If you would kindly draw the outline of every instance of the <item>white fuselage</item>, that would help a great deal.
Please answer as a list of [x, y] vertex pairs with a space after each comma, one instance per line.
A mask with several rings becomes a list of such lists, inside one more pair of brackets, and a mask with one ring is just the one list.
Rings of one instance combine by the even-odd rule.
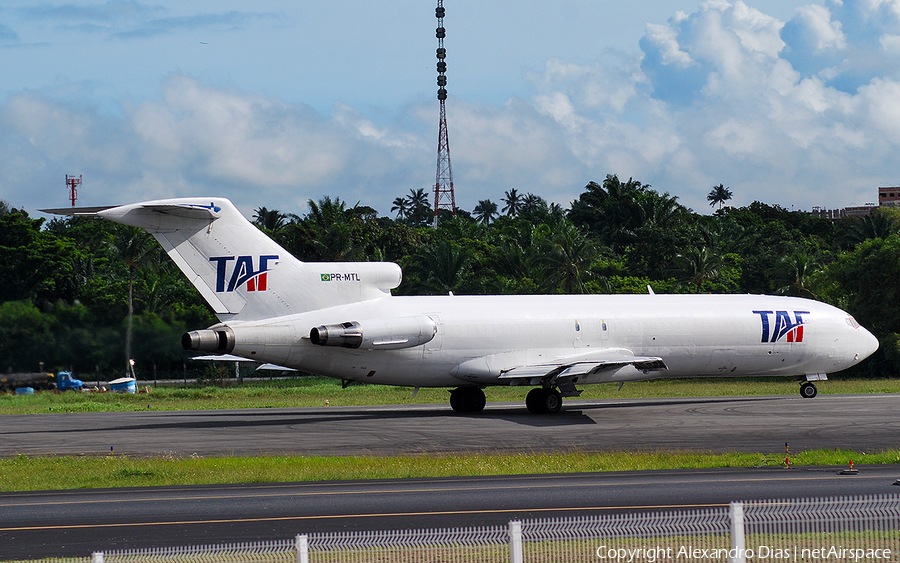
[[[458, 387], [451, 395], [451, 406], [459, 412], [479, 412], [484, 406], [484, 395], [475, 388], [491, 385], [533, 385], [526, 402], [530, 412], [559, 412], [560, 397], [577, 395], [576, 384], [628, 381], [668, 377], [741, 376], [766, 375], [818, 379], [862, 361], [876, 350], [879, 342], [845, 312], [823, 303], [797, 298], [754, 295], [560, 295], [396, 297], [390, 295], [401, 283], [402, 273], [398, 264], [382, 262], [340, 263], [305, 263], [297, 260], [251, 223], [225, 198], [203, 197], [167, 199], [100, 208], [52, 210], [67, 214], [95, 215], [150, 231], [223, 322], [217, 326], [184, 334], [181, 342], [187, 350], [230, 354], [345, 380], [418, 387]], [[815, 397], [815, 386], [807, 382], [800, 394]]]
[[[386, 297], [262, 321], [228, 324], [236, 333], [235, 355], [340, 379], [419, 387], [443, 387], [523, 384], [499, 378], [505, 371], [521, 366], [541, 364], [561, 358], [603, 356], [604, 351], [662, 358], [668, 369], [643, 371], [629, 365], [582, 376], [580, 384], [626, 381], [670, 377], [739, 376], [800, 376], [835, 372], [854, 365], [877, 349], [877, 340], [846, 313], [827, 304], [799, 298], [750, 295], [647, 295], [562, 295]], [[310, 330], [317, 325], [423, 315], [432, 319], [437, 329], [432, 339], [422, 345], [396, 350], [368, 350], [317, 346], [309, 340]]]

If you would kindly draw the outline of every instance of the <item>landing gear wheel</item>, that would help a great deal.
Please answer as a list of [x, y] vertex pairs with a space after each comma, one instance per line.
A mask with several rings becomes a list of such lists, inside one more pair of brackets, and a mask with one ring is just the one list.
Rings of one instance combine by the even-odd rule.
[[455, 412], [462, 413], [474, 413], [481, 412], [484, 408], [486, 404], [486, 398], [483, 391], [479, 388], [475, 387], [460, 387], [451, 391], [450, 400], [450, 405]]
[[534, 388], [526, 395], [526, 406], [529, 412], [536, 414], [553, 414], [557, 413], [561, 410], [562, 402], [562, 398], [560, 392], [555, 389]]
[[555, 414], [561, 410], [562, 404], [562, 398], [560, 392], [555, 389], [546, 389], [546, 395], [543, 402], [543, 407], [546, 413]]
[[540, 388], [533, 388], [526, 396], [526, 407], [529, 412], [533, 414], [541, 414], [543, 411], [541, 406], [543, 399], [544, 390]]
[[805, 382], [800, 387], [800, 395], [805, 398], [813, 398], [817, 396], [817, 389], [815, 385], [810, 382]]

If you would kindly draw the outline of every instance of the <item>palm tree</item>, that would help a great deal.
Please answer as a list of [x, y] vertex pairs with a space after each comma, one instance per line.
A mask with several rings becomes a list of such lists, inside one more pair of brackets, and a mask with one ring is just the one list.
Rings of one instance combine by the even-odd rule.
[[594, 277], [590, 268], [599, 256], [600, 248], [593, 240], [587, 237], [569, 219], [562, 219], [554, 227], [552, 233], [548, 239], [544, 241], [544, 256], [541, 260], [544, 266], [543, 290], [553, 291], [561, 288], [564, 293], [569, 294], [575, 293], [582, 294], [588, 292], [586, 282]]
[[811, 278], [822, 269], [820, 265], [814, 257], [802, 252], [794, 252], [793, 254], [782, 257], [779, 263], [781, 269], [791, 280], [789, 284], [778, 289], [777, 293], [782, 294], [816, 299], [815, 295], [808, 287]]
[[433, 219], [433, 215], [428, 195], [422, 187], [416, 190], [410, 189], [410, 194], [407, 200], [409, 207], [409, 218], [415, 225], [426, 225]]
[[873, 214], [865, 216], [860, 219], [845, 220], [847, 231], [845, 238], [847, 241], [854, 245], [869, 239], [886, 238], [891, 235], [897, 221], [891, 216], [886, 213], [876, 210]]
[[409, 201], [405, 198], [401, 197], [397, 197], [393, 202], [393, 204], [391, 208], [391, 212], [397, 211], [396, 219], [400, 220], [405, 219], [409, 214], [410, 209], [410, 205]]
[[445, 240], [427, 246], [414, 256], [409, 268], [411, 284], [419, 291], [425, 294], [443, 294], [464, 291], [467, 284], [471, 282], [471, 255], [456, 242]]
[[514, 217], [520, 213], [524, 204], [523, 197], [518, 193], [516, 188], [514, 188], [505, 192], [505, 196], [502, 200], [505, 204], [502, 210], [507, 216]]
[[257, 208], [254, 212], [254, 224], [266, 230], [273, 232], [280, 230], [285, 224], [288, 215], [286, 215], [277, 210], [269, 210], [263, 206]]
[[497, 213], [498, 205], [488, 199], [485, 200], [480, 200], [479, 202], [473, 211], [473, 215], [476, 219], [479, 222], [486, 225], [491, 223], [494, 219], [494, 217]]
[[712, 207], [718, 204], [720, 209], [725, 202], [732, 199], [733, 194], [729, 188], [724, 187], [723, 183], [714, 187], [707, 196], [707, 199]]
[[343, 261], [355, 259], [358, 253], [354, 243], [351, 223], [348, 219], [349, 212], [344, 201], [337, 197], [333, 199], [328, 195], [316, 202], [312, 199], [308, 200], [309, 213], [307, 214], [305, 224], [309, 230], [312, 243], [322, 261]]
[[126, 360], [126, 372], [131, 371], [133, 324], [134, 305], [133, 296], [133, 290], [135, 275], [138, 268], [148, 260], [149, 255], [153, 249], [153, 239], [146, 230], [137, 227], [127, 226], [116, 226], [113, 242], [113, 249], [118, 258], [125, 264], [128, 270], [128, 307], [125, 350]]
[[717, 279], [720, 274], [721, 258], [713, 252], [709, 251], [707, 247], [703, 246], [701, 247], [693, 247], [687, 248], [683, 253], [676, 255], [682, 264], [682, 270], [687, 281], [696, 288], [696, 293], [701, 293], [701, 287], [705, 281]]

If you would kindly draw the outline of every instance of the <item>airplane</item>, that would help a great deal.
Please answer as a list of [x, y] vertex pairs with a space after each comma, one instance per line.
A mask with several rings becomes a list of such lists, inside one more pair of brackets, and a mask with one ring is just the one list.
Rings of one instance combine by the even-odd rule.
[[392, 296], [402, 279], [401, 267], [391, 262], [315, 263], [299, 261], [247, 220], [227, 198], [208, 197], [163, 199], [118, 206], [42, 210], [49, 213], [96, 216], [149, 231], [209, 304], [220, 322], [208, 328], [187, 332], [181, 339], [185, 350], [234, 356], [352, 382], [400, 386], [451, 388], [449, 405], [458, 413], [476, 413], [485, 409], [485, 386], [530, 386], [525, 403], [530, 413], [559, 413], [564, 397], [578, 397], [583, 385], [676, 378], [775, 376], [792, 377], [801, 382], [800, 394], [808, 399], [817, 396], [816, 381], [861, 362], [878, 348], [878, 340], [847, 313], [823, 302], [787, 296], [690, 294], [593, 295]]

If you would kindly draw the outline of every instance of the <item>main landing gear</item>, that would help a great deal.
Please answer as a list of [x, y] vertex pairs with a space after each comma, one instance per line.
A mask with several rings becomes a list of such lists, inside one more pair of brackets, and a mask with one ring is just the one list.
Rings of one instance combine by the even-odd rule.
[[562, 406], [562, 397], [560, 392], [554, 388], [536, 388], [529, 391], [526, 397], [526, 406], [529, 412], [536, 414], [554, 414], [559, 412]]
[[480, 412], [484, 409], [486, 402], [485, 394], [479, 387], [460, 387], [451, 391], [450, 398], [450, 405], [455, 412], [462, 413], [476, 413]]
[[813, 398], [817, 396], [817, 389], [815, 385], [811, 382], [806, 382], [800, 385], [800, 395], [805, 398]]

